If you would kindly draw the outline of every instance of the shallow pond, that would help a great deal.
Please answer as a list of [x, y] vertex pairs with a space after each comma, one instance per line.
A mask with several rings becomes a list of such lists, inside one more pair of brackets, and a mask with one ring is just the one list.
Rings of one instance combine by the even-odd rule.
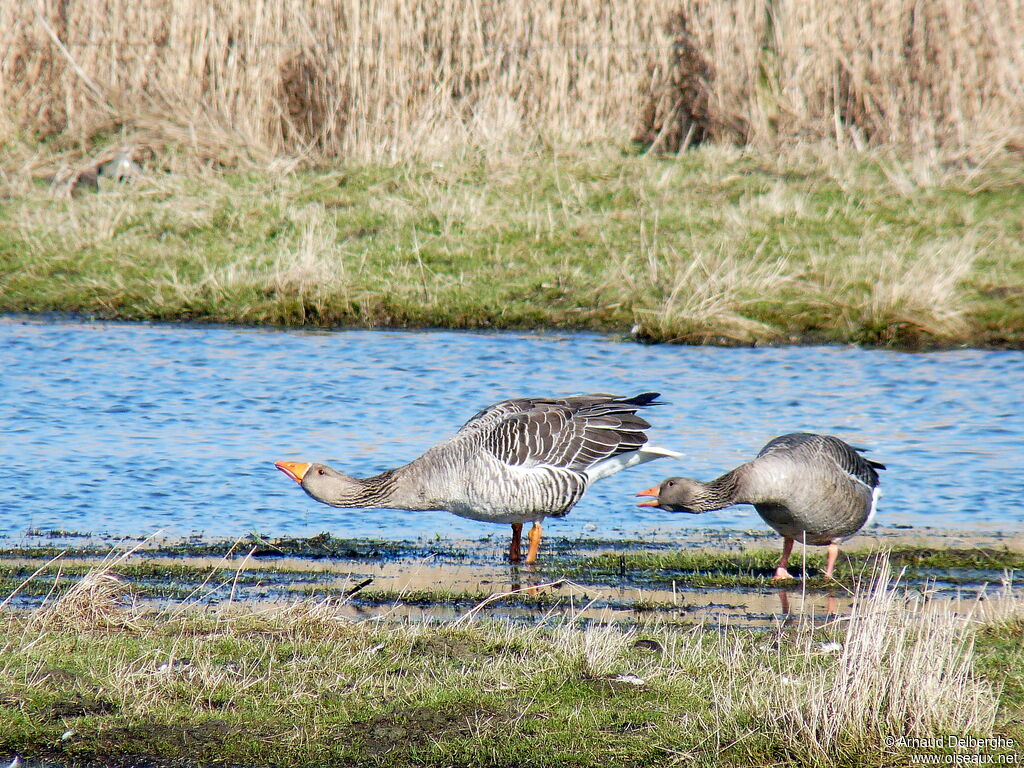
[[762, 527], [753, 508], [739, 507], [695, 517], [636, 507], [634, 493], [676, 473], [708, 479], [752, 457], [769, 438], [788, 431], [827, 431], [871, 450], [869, 456], [886, 463], [879, 524], [979, 530], [1021, 529], [1024, 517], [1024, 352], [968, 350], [915, 355], [842, 346], [739, 349], [639, 345], [590, 334], [351, 331], [327, 332], [91, 322], [0, 317], [0, 534], [17, 538], [36, 528], [136, 536], [153, 532], [233, 537], [251, 532], [303, 536], [328, 530], [336, 535], [385, 538], [506, 536], [506, 529], [438, 512], [337, 510], [314, 502], [272, 465], [276, 459], [323, 460], [355, 475], [372, 474], [407, 461], [453, 432], [479, 409], [504, 397], [598, 391], [626, 394], [657, 390], [669, 404], [650, 411], [652, 441], [686, 453], [686, 460], [649, 463], [598, 483], [566, 519], [549, 521], [546, 530], [556, 536], [674, 535], [695, 527]]

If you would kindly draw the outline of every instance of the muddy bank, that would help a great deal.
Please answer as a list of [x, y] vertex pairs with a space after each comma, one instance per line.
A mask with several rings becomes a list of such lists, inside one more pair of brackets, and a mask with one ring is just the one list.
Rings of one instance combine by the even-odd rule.
[[129, 588], [130, 599], [162, 611], [167, 606], [262, 602], [272, 606], [303, 598], [328, 599], [342, 603], [342, 613], [351, 617], [444, 622], [472, 615], [535, 623], [563, 616], [603, 622], [642, 623], [653, 619], [674, 624], [768, 625], [794, 615], [825, 616], [848, 611], [852, 590], [870, 575], [874, 554], [886, 552], [912, 600], [957, 600], [997, 594], [1024, 565], [1024, 531], [987, 531], [963, 532], [877, 527], [845, 548], [835, 581], [822, 577], [823, 555], [816, 547], [794, 556], [796, 580], [781, 583], [770, 580], [778, 554], [776, 537], [768, 532], [698, 531], [684, 540], [658, 535], [629, 540], [548, 540], [538, 565], [513, 567], [504, 561], [504, 539], [497, 535], [474, 541], [385, 541], [336, 538], [326, 533], [307, 539], [247, 537], [233, 541], [203, 539], [120, 541], [43, 531], [16, 542], [0, 541], [0, 590], [14, 606], [31, 608], [67, 588], [76, 578], [103, 563], [113, 550], [138, 549], [112, 570]]

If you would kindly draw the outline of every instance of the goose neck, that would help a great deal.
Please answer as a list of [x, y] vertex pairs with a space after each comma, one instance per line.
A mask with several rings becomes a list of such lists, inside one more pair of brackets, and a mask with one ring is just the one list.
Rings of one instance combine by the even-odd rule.
[[739, 477], [735, 470], [733, 470], [712, 481], [700, 484], [700, 492], [696, 495], [693, 506], [695, 511], [700, 512], [719, 510], [741, 501]]

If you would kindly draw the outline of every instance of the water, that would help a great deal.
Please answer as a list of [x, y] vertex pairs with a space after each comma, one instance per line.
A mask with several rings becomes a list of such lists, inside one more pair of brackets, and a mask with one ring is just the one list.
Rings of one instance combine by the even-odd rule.
[[968, 350], [916, 355], [845, 347], [733, 349], [635, 345], [595, 335], [369, 331], [317, 332], [42, 320], [0, 317], [0, 534], [15, 538], [34, 528], [136, 536], [162, 529], [168, 534], [234, 537], [250, 533], [305, 536], [327, 531], [339, 536], [475, 538], [506, 529], [435, 512], [337, 510], [314, 502], [272, 465], [278, 459], [326, 461], [354, 475], [372, 474], [405, 462], [450, 434], [481, 407], [508, 397], [602, 391], [629, 394], [656, 389], [670, 404], [650, 411], [652, 441], [687, 453], [683, 462], [661, 460], [616, 475], [595, 485], [568, 517], [545, 525], [550, 535], [622, 536], [656, 532], [673, 535], [695, 527], [763, 527], [752, 507], [737, 507], [696, 517], [636, 507], [633, 494], [674, 473], [710, 478], [752, 457], [769, 438], [788, 431], [827, 431], [871, 450], [869, 456], [886, 463], [879, 523], [970, 531], [1024, 528], [1024, 352]]

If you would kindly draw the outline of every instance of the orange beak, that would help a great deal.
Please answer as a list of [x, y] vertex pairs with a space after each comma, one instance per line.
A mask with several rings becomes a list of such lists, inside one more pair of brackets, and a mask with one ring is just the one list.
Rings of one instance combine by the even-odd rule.
[[655, 498], [653, 500], [639, 503], [636, 505], [642, 507], [655, 507], [659, 506], [659, 501], [658, 499], [660, 490], [660, 486], [654, 486], [636, 494], [637, 497], [651, 496]]
[[274, 466], [282, 471], [297, 483], [301, 483], [303, 478], [311, 465], [307, 463], [303, 463], [283, 461], [277, 461]]

